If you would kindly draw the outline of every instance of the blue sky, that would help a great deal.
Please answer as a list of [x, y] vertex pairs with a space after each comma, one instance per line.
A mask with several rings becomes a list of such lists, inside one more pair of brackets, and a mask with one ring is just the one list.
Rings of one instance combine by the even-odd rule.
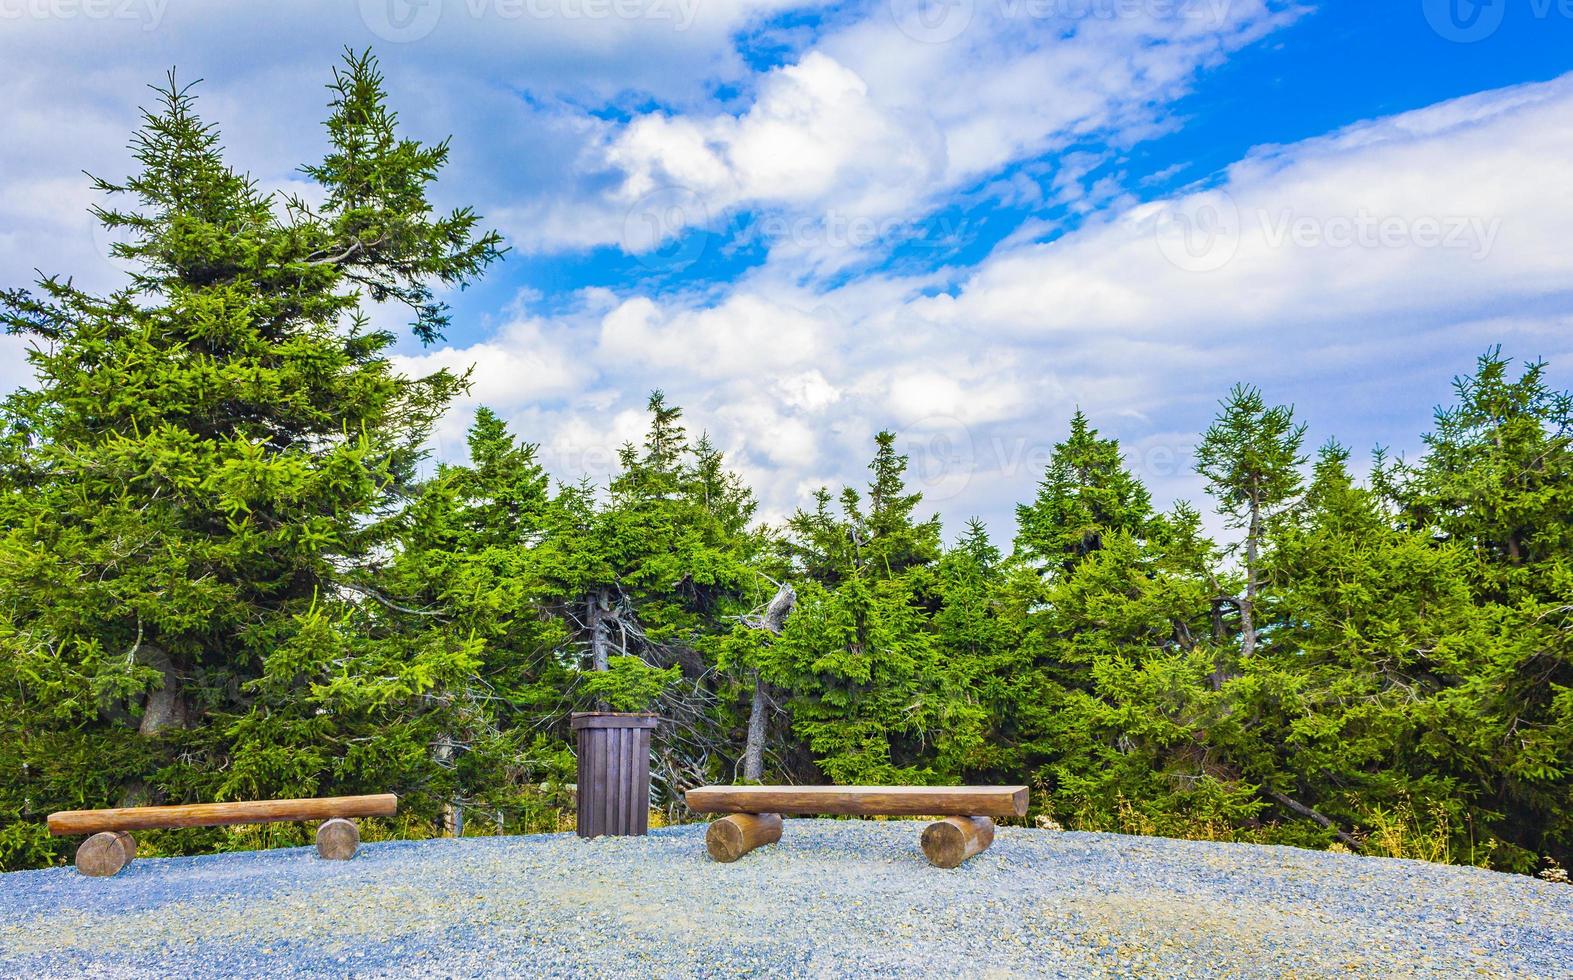
[[[899, 430], [918, 485], [953, 526], [978, 513], [1003, 537], [1077, 406], [1122, 443], [1159, 500], [1203, 497], [1188, 456], [1218, 397], [1242, 379], [1297, 407], [1317, 442], [1334, 435], [1363, 453], [1379, 443], [1412, 455], [1450, 379], [1493, 343], [1517, 358], [1548, 357], [1557, 383], [1573, 386], [1573, 262], [1565, 243], [1573, 212], [1573, 4], [1536, 0], [1284, 3], [1277, 0], [889, 0], [843, 4], [766, 0], [345, 0], [198, 4], [179, 0], [0, 0], [0, 55], [13, 72], [13, 96], [0, 110], [0, 283], [25, 284], [35, 267], [107, 289], [119, 277], [84, 212], [93, 199], [80, 172], [123, 174], [136, 106], [168, 67], [203, 81], [200, 108], [224, 130], [234, 161], [268, 187], [298, 188], [297, 165], [321, 153], [322, 82], [342, 46], [374, 47], [411, 135], [455, 139], [440, 201], [474, 205], [506, 234], [514, 250], [483, 284], [452, 297], [455, 325], [444, 343], [423, 349], [405, 330], [398, 353], [408, 370], [475, 366], [474, 396], [454, 409], [433, 440], [437, 457], [458, 458], [466, 419], [477, 403], [498, 408], [562, 478], [606, 475], [617, 445], [641, 432], [644, 396], [660, 386], [727, 450], [775, 517], [802, 503], [815, 486], [861, 479], [874, 431]], [[0, 386], [26, 383], [16, 340], [0, 348]]]

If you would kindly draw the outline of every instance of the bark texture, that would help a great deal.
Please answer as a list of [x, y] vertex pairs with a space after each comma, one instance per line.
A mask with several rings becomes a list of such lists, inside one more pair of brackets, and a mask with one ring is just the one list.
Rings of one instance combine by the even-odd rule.
[[143, 736], [152, 736], [165, 729], [185, 726], [188, 713], [181, 693], [179, 677], [171, 660], [166, 652], [155, 646], [145, 644], [139, 649], [138, 660], [143, 664], [157, 669], [163, 676], [159, 686], [148, 693], [138, 731]]
[[[763, 760], [767, 723], [768, 697], [765, 683], [756, 669], [753, 673], [754, 685], [744, 754], [743, 779], [757, 782], [763, 778]], [[797, 594], [790, 584], [782, 583], [760, 619], [758, 627], [778, 637], [783, 632], [787, 618], [795, 607]]]

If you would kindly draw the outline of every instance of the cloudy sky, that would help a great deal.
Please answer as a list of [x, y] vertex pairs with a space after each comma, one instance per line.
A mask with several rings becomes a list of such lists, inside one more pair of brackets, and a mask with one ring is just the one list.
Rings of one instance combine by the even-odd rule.
[[[121, 277], [85, 210], [94, 201], [82, 170], [115, 178], [129, 169], [126, 141], [152, 83], [172, 67], [200, 85], [200, 110], [223, 129], [233, 161], [267, 187], [288, 188], [323, 150], [324, 80], [343, 46], [374, 47], [410, 135], [454, 141], [453, 163], [437, 194], [443, 205], [472, 204], [507, 236], [513, 251], [484, 283], [452, 298], [456, 322], [445, 342], [424, 348], [401, 326], [400, 360], [411, 370], [475, 366], [473, 398], [454, 409], [434, 442], [438, 457], [462, 458], [462, 429], [478, 403], [505, 414], [560, 478], [606, 474], [617, 446], [641, 433], [646, 395], [659, 386], [729, 453], [774, 516], [789, 512], [819, 486], [861, 480], [876, 430], [900, 431], [918, 485], [952, 525], [979, 514], [1003, 537], [1077, 406], [1120, 441], [1160, 501], [1203, 498], [1188, 458], [1219, 397], [1238, 380], [1296, 406], [1316, 442], [1335, 436], [1362, 453], [1379, 444], [1411, 455], [1454, 376], [1495, 343], [1517, 359], [1549, 358], [1557, 384], [1573, 388], [1573, 11], [1553, 0], [881, 0], [845, 3], [773, 0], [0, 0], [0, 56], [10, 83], [0, 118], [0, 284], [24, 285], [38, 269], [108, 289]], [[0, 337], [0, 388], [27, 383], [19, 342]]]

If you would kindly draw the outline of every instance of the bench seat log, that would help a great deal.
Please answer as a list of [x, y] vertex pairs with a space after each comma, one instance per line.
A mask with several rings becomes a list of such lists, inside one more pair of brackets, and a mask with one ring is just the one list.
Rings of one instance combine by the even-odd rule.
[[707, 786], [689, 790], [685, 795], [687, 806], [696, 813], [722, 813], [819, 815], [959, 816], [1022, 817], [1027, 813], [1028, 786], [985, 786], [745, 786]]
[[51, 835], [62, 836], [148, 829], [218, 826], [247, 823], [330, 820], [336, 818], [394, 816], [397, 811], [397, 796], [393, 794], [266, 801], [250, 801], [56, 812], [46, 818]]

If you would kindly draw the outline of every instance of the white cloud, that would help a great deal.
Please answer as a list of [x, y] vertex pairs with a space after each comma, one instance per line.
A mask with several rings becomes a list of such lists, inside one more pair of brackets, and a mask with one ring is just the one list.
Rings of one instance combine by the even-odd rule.
[[32, 381], [33, 377], [27, 358], [28, 343], [21, 338], [12, 335], [0, 334], [0, 392], [9, 392]]
[[[742, 115], [646, 113], [615, 134], [604, 151], [604, 161], [624, 176], [614, 196], [633, 209], [655, 188], [682, 187], [705, 203], [674, 213], [653, 207], [651, 216], [669, 233], [742, 207], [777, 208], [827, 224], [861, 218], [878, 228], [927, 213], [947, 194], [1006, 165], [1096, 132], [1119, 145], [1163, 127], [1165, 106], [1188, 89], [1198, 70], [1296, 18], [1298, 11], [1252, 0], [1223, 5], [1214, 16], [1075, 17], [1085, 4], [979, 4], [968, 27], [944, 43], [923, 43], [897, 29], [883, 4], [760, 81], [754, 101]], [[797, 234], [776, 242], [777, 258], [836, 270], [862, 245], [825, 234]]]
[[601, 323], [597, 358], [602, 365], [614, 372], [634, 363], [648, 369], [671, 370], [706, 378], [749, 376], [766, 366], [771, 372], [814, 363], [827, 352], [834, 325], [815, 313], [744, 292], [734, 294], [716, 306], [707, 308], [668, 310], [643, 297], [628, 300], [606, 315]]
[[[1320, 139], [1258, 150], [1229, 169], [1218, 188], [1115, 213], [1047, 244], [1003, 248], [940, 295], [925, 295], [937, 281], [865, 277], [825, 292], [801, 285], [772, 265], [753, 273], [720, 298], [586, 300], [584, 327], [562, 333], [597, 370], [594, 386], [620, 395], [585, 416], [577, 406], [536, 414], [534, 437], [562, 426], [591, 439], [593, 417], [636, 429], [645, 392], [662, 386], [696, 429], [706, 428], [756, 482], [770, 515], [786, 514], [821, 483], [862, 482], [875, 430], [899, 428], [915, 482], [954, 524], [976, 512], [1008, 534], [1013, 504], [1030, 498], [1052, 446], [1077, 406], [1125, 444], [1133, 468], [1150, 484], [1161, 507], [1180, 496], [1204, 503], [1188, 457], [1218, 398], [1238, 379], [1260, 383], [1272, 399], [1295, 402], [1312, 427], [1312, 444], [1335, 434], [1362, 451], [1380, 442], [1412, 450], [1433, 406], [1449, 399], [1448, 379], [1495, 341], [1522, 357], [1546, 355], [1565, 379], [1573, 365], [1573, 301], [1567, 294], [1573, 259], [1558, 243], [1573, 219], [1573, 198], [1559, 176], [1573, 153], [1573, 76], [1550, 83], [1509, 89], [1356, 126]], [[1196, 215], [1199, 204], [1231, 200], [1243, 215], [1217, 269], [1193, 272], [1197, 256], [1163, 249], [1164, 215]], [[1415, 233], [1439, 215], [1499, 228], [1488, 250], [1446, 247]], [[1362, 210], [1374, 219], [1396, 218], [1403, 232], [1386, 245], [1331, 242]], [[1285, 212], [1316, 222], [1312, 244], [1275, 243], [1272, 222]]]
[[1375, 329], [1408, 329], [1392, 317], [1447, 319], [1458, 310], [1524, 301], [1560, 291], [1573, 269], [1573, 256], [1560, 246], [1562, 222], [1573, 217], [1573, 194], [1562, 192], [1564, 161], [1573, 155], [1573, 88], [1572, 76], [1550, 83], [1492, 93], [1350, 128], [1327, 138], [1257, 151], [1230, 169], [1221, 187], [1129, 210], [1050, 244], [1024, 247], [997, 255], [980, 268], [958, 295], [915, 303], [915, 311], [937, 323], [961, 323], [1009, 336], [1032, 337], [1097, 328], [1153, 342], [1180, 335], [1194, 340], [1242, 331], [1270, 332], [1288, 341], [1328, 328], [1345, 331], [1358, 318], [1372, 318]]
[[[1030, 174], [1001, 169], [1074, 143], [1103, 142], [1112, 151], [1172, 124], [1167, 108], [1203, 70], [1297, 15], [1280, 4], [1237, 0], [1212, 19], [1121, 18], [1072, 22], [1031, 17], [1026, 0], [974, 5], [976, 20], [948, 43], [922, 44], [894, 29], [884, 2], [834, 18], [780, 69], [756, 74], [740, 58], [735, 35], [779, 4], [701, 4], [688, 31], [649, 19], [604, 23], [475, 15], [451, 2], [423, 40], [378, 46], [410, 132], [431, 140], [458, 129], [447, 195], [479, 204], [526, 255], [626, 241], [642, 200], [655, 202], [658, 233], [756, 206], [785, 222], [766, 263], [727, 285], [663, 298], [607, 288], [554, 297], [549, 318], [526, 296], [482, 342], [420, 352], [400, 362], [412, 372], [475, 364], [474, 392], [442, 423], [438, 452], [461, 458], [468, 415], [478, 403], [499, 409], [561, 478], [610, 473], [618, 445], [643, 437], [643, 402], [653, 387], [686, 408], [690, 431], [708, 431], [759, 491], [769, 517], [790, 512], [816, 485], [863, 481], [874, 431], [900, 428], [915, 479], [955, 524], [977, 512], [1005, 533], [1076, 406], [1124, 443], [1160, 503], [1199, 491], [1186, 457], [1219, 396], [1236, 379], [1263, 383], [1270, 398], [1297, 402], [1318, 440], [1335, 433], [1362, 449], [1381, 439], [1410, 448], [1453, 374], [1492, 341], [1519, 355], [1573, 359], [1566, 161], [1573, 157], [1573, 77], [1482, 94], [1247, 155], [1207, 189], [1140, 207], [1098, 173], [1103, 157], [1069, 152]], [[171, 60], [189, 77], [206, 74], [202, 110], [225, 125], [237, 162], [274, 187], [319, 151], [322, 92], [298, 79], [323, 77], [340, 43], [377, 41], [352, 4], [327, 10], [300, 2], [201, 14], [170, 8], [160, 25], [26, 23], [0, 37], [17, 96], [1, 107], [0, 283], [24, 282], [35, 265], [100, 289], [114, 274], [82, 213], [88, 191], [77, 170], [123, 173], [132, 108]], [[1089, 214], [1084, 225], [1046, 245], [1029, 222], [974, 268], [829, 280], [871, 242], [848, 219], [871, 221], [876, 233], [981, 186], [1016, 201], [1056, 200]], [[17, 383], [18, 342], [0, 338], [0, 385]], [[692, 198], [660, 196], [669, 184], [686, 186]], [[1460, 248], [1439, 240], [1457, 226]]]
[[[0, 106], [0, 174], [0, 284], [30, 281], [34, 268], [77, 275], [79, 284], [96, 290], [116, 284], [115, 269], [101, 259], [85, 209], [93, 200], [83, 169], [115, 180], [134, 166], [125, 144], [138, 122], [137, 108], [156, 98], [148, 88], [174, 66], [182, 83], [205, 79], [196, 90], [202, 117], [219, 124], [232, 162], [271, 189], [295, 179], [297, 165], [320, 156], [327, 77], [346, 47], [374, 47], [408, 134], [430, 142], [454, 135], [451, 166], [438, 190], [439, 205], [474, 204], [527, 252], [548, 241], [556, 246], [618, 241], [625, 206], [605, 202], [600, 175], [570, 165], [606, 138], [607, 124], [583, 108], [623, 101], [697, 107], [717, 84], [746, 84], [750, 74], [734, 46], [735, 34], [782, 5], [781, 0], [510, 0], [273, 0], [265, 4], [171, 4], [163, 0], [131, 0], [127, 3], [14, 5], [0, 21], [0, 61], [7, 69], [8, 98]], [[545, 202], [584, 201], [585, 209], [546, 212]], [[811, 6], [818, 0], [790, 0], [793, 7]]]
[[825, 408], [838, 400], [842, 394], [817, 370], [810, 370], [799, 374], [785, 376], [775, 380], [773, 387], [783, 403], [789, 407], [813, 411]]

